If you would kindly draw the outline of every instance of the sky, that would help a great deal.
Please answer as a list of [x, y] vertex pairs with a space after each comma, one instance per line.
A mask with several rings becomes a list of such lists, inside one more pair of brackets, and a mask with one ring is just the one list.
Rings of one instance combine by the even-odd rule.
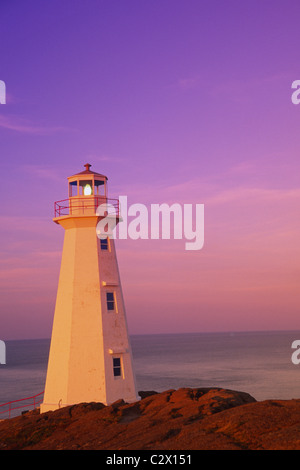
[[93, 170], [108, 176], [109, 197], [127, 196], [129, 204], [204, 204], [204, 247], [196, 251], [184, 250], [184, 240], [116, 240], [119, 266], [130, 334], [275, 330], [300, 330], [299, 291], [300, 107], [292, 102], [292, 82], [300, 79], [298, 44], [300, 40], [299, 20], [300, 4], [298, 0], [113, 0], [53, 0], [49, 3], [38, 0], [0, 0], [0, 79], [6, 84], [6, 104], [0, 104], [0, 153], [1, 173], [0, 196], [0, 339], [49, 338], [51, 334], [63, 241], [63, 229], [52, 222], [54, 201], [67, 198], [67, 177], [83, 170], [84, 163], [90, 163]]

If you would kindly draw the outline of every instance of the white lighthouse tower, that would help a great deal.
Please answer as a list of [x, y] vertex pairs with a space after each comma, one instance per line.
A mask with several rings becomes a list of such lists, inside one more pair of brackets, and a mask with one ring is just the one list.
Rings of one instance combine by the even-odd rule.
[[107, 199], [107, 177], [90, 170], [91, 165], [86, 163], [85, 170], [68, 178], [69, 198], [55, 203], [55, 222], [63, 227], [65, 231], [62, 257], [50, 349], [44, 397], [41, 407], [41, 413], [69, 405], [84, 402], [101, 402], [107, 406], [120, 398], [129, 403], [138, 400], [132, 363], [131, 349], [128, 334], [126, 316], [114, 244], [114, 240], [110, 238], [99, 239], [95, 228], [107, 213], [100, 217], [96, 212], [99, 205], [108, 203], [114, 208], [116, 221], [119, 222], [119, 205], [118, 200]]

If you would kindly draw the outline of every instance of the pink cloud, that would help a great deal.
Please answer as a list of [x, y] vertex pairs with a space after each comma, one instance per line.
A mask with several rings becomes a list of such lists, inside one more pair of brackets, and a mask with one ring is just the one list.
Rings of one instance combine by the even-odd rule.
[[[161, 331], [209, 331], [231, 329], [299, 328], [300, 324], [297, 313], [300, 300], [298, 281], [300, 273], [299, 264], [300, 255], [299, 242], [300, 220], [296, 216], [299, 210], [300, 190], [242, 186], [225, 188], [220, 184], [203, 184], [200, 177], [190, 181], [167, 187], [146, 188], [147, 202], [164, 202], [172, 201], [201, 203], [205, 204], [205, 237], [204, 248], [198, 252], [186, 252], [182, 240], [161, 240], [117, 241], [120, 268], [126, 296], [128, 300], [131, 323], [137, 329], [143, 326], [150, 331], [156, 330], [158, 323]], [[143, 193], [137, 187], [130, 195], [131, 202], [143, 202]], [[187, 314], [188, 322], [184, 320]]]
[[58, 132], [69, 130], [72, 130], [65, 127], [60, 126], [50, 127], [46, 127], [38, 126], [28, 121], [23, 119], [16, 116], [8, 116], [0, 115], [0, 128], [27, 134], [45, 135], [49, 135]]

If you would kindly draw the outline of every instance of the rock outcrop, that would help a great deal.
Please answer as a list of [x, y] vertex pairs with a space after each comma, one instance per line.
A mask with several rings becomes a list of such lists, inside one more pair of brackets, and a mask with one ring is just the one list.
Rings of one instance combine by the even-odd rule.
[[182, 388], [177, 390], [169, 390], [161, 393], [151, 392], [140, 392], [141, 400], [132, 404], [127, 404], [120, 400], [109, 406], [98, 403], [84, 403], [41, 414], [37, 410], [0, 422], [0, 450], [23, 449], [35, 449], [56, 450], [60, 449], [126, 450], [212, 450], [231, 449], [235, 450], [250, 449], [300, 449], [300, 400], [270, 400], [258, 402], [247, 393], [215, 388], [207, 389]]

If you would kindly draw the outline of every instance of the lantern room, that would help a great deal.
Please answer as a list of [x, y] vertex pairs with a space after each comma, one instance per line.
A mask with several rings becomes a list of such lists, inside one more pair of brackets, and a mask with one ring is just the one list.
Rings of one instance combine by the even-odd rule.
[[69, 198], [77, 197], [86, 197], [90, 196], [94, 197], [105, 198], [107, 197], [107, 177], [101, 174], [94, 172], [90, 170], [91, 164], [85, 164], [85, 170], [68, 178], [69, 192], [68, 190]]
[[116, 215], [119, 215], [119, 203], [118, 199], [108, 199], [107, 194], [107, 177], [90, 169], [91, 165], [89, 164], [84, 164], [85, 170], [68, 178], [68, 199], [61, 200], [54, 203], [54, 208], [55, 218], [78, 215], [83, 216], [95, 215], [98, 207], [103, 204], [109, 204]]
[[85, 170], [68, 178], [69, 213], [71, 215], [91, 215], [96, 213], [97, 208], [99, 205], [107, 202], [107, 177], [103, 175], [90, 170], [91, 164], [85, 164]]

